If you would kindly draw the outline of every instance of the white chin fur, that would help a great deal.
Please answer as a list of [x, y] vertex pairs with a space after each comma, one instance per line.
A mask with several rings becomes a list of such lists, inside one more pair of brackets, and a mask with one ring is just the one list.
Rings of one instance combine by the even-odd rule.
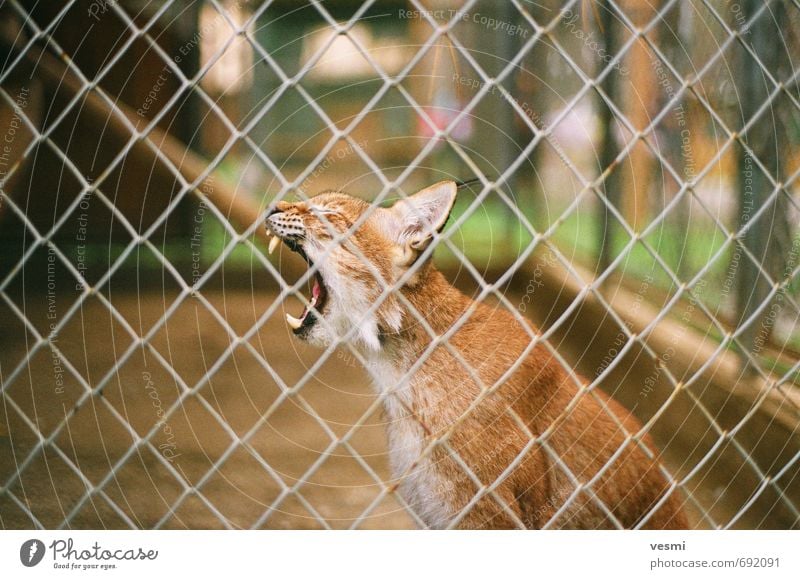
[[[325, 322], [318, 320], [305, 336], [304, 340], [312, 346], [324, 348], [335, 341], [341, 343], [345, 342], [344, 337], [346, 336], [351, 325], [356, 320], [351, 320], [346, 325], [338, 324], [336, 335], [332, 335], [331, 328], [325, 327]], [[382, 348], [378, 336], [377, 324], [372, 316], [362, 323], [351, 336], [349, 341], [370, 351], [378, 351]]]
[[320, 325], [324, 322], [317, 321], [313, 328], [308, 332], [304, 338], [306, 342], [315, 347], [322, 348], [326, 348], [331, 343], [331, 339], [327, 335], [327, 331]]

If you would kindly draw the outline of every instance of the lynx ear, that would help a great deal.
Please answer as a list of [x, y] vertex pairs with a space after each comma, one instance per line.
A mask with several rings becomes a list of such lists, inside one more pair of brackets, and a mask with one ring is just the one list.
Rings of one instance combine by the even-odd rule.
[[402, 246], [418, 251], [423, 250], [431, 240], [434, 234], [442, 230], [455, 203], [457, 187], [455, 181], [443, 181], [426, 188], [407, 198], [397, 202], [390, 210], [393, 215], [397, 242]]

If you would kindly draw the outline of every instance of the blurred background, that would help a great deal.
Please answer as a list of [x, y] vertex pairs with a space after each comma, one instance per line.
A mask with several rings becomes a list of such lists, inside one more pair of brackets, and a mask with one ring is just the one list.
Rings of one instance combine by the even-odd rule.
[[572, 1], [211, 1], [83, 0], [60, 3], [6, 0], [0, 3], [0, 376], [4, 404], [0, 429], [0, 517], [2, 527], [409, 527], [418, 523], [413, 505], [403, 504], [388, 473], [381, 410], [353, 353], [342, 347], [330, 356], [291, 340], [282, 313], [300, 309], [303, 266], [291, 255], [266, 256], [261, 214], [275, 199], [297, 199], [331, 188], [385, 204], [441, 179], [478, 180], [462, 192], [435, 262], [459, 288], [535, 320], [567, 362], [638, 415], [655, 438], [698, 527], [793, 528], [800, 526], [800, 460], [798, 192], [800, 104], [795, 58], [800, 52], [800, 8], [795, 1], [630, 0]]

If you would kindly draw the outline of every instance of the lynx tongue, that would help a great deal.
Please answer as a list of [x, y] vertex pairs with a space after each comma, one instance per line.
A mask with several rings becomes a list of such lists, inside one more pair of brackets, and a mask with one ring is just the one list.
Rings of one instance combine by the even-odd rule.
[[304, 310], [300, 318], [296, 318], [288, 313], [286, 315], [287, 322], [293, 330], [299, 330], [303, 325], [312, 308], [314, 308], [319, 304], [321, 305], [321, 299], [323, 295], [323, 289], [317, 276], [315, 276], [312, 291], [312, 296], [308, 306], [304, 308]]

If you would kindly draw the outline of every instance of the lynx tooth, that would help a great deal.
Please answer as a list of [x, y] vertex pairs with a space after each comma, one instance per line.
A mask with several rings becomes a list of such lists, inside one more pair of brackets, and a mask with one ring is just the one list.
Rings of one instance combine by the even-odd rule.
[[277, 235], [273, 237], [270, 241], [268, 250], [269, 254], [272, 254], [280, 242], [280, 239]]
[[302, 324], [302, 320], [299, 319], [287, 313], [286, 314], [286, 319], [290, 327], [295, 330], [300, 328]]

